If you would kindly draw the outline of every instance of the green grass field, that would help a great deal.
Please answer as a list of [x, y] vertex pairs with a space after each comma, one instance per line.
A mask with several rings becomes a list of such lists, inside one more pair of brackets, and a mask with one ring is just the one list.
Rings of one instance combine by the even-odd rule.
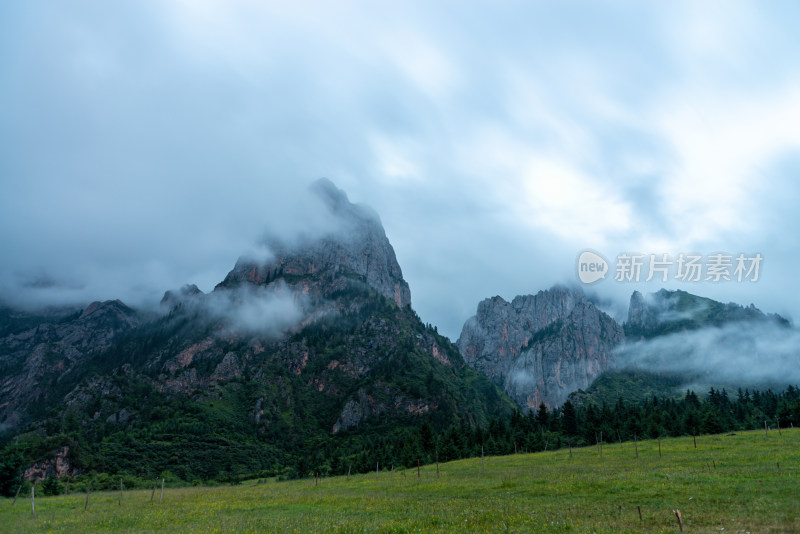
[[83, 494], [36, 499], [36, 516], [32, 519], [29, 495], [13, 504], [11, 499], [0, 500], [0, 532], [36, 532], [330, 532], [679, 532], [673, 509], [681, 510], [685, 532], [800, 532], [800, 429], [777, 431], [753, 432], [698, 437], [696, 450], [692, 438], [664, 439], [660, 458], [657, 441], [639, 442], [637, 460], [633, 443], [605, 444], [601, 458], [598, 447], [486, 458], [484, 471], [480, 458], [440, 464], [438, 479], [435, 466], [423, 466], [419, 481], [416, 469], [365, 475], [321, 479], [316, 487], [314, 479], [286, 482], [253, 482], [231, 487], [166, 489], [163, 502], [150, 504], [151, 491], [126, 491], [120, 505], [118, 492], [92, 493], [86, 513]]

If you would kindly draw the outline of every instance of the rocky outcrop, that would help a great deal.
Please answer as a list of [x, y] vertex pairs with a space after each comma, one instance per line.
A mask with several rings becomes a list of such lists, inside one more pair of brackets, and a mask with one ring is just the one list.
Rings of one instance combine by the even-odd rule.
[[411, 302], [409, 286], [404, 279], [393, 249], [386, 236], [378, 215], [368, 207], [350, 203], [345, 193], [328, 180], [323, 179], [313, 183], [312, 190], [323, 202], [335, 221], [335, 226], [325, 235], [306, 238], [296, 243], [288, 243], [276, 238], [269, 238], [267, 244], [274, 256], [268, 261], [258, 262], [248, 258], [241, 258], [218, 288], [227, 288], [244, 283], [268, 284], [277, 279], [283, 279], [292, 285], [302, 279], [304, 284], [298, 288], [305, 294], [313, 293], [324, 294], [343, 287], [343, 279], [353, 279], [364, 283], [397, 304], [401, 308], [410, 307]]
[[49, 477], [54, 477], [58, 478], [78, 476], [82, 471], [74, 466], [73, 466], [69, 455], [70, 449], [67, 445], [55, 451], [52, 456], [36, 462], [25, 470], [23, 474], [24, 479], [36, 483], [40, 482]]
[[[372, 416], [378, 416], [387, 411], [406, 415], [420, 416], [428, 413], [437, 408], [437, 403], [419, 399], [410, 399], [400, 391], [386, 384], [376, 384], [380, 395], [369, 394], [363, 389], [359, 390], [356, 396], [347, 401], [331, 430], [333, 434], [356, 427]], [[379, 400], [380, 397], [388, 397], [388, 402]]]
[[613, 362], [612, 349], [625, 338], [622, 329], [614, 320], [591, 303], [581, 290], [562, 287], [556, 287], [533, 295], [518, 296], [510, 303], [498, 296], [480, 302], [476, 315], [467, 320], [456, 344], [467, 363], [499, 385], [525, 410], [534, 409], [541, 403], [554, 407], [559, 405], [575, 390], [588, 387], [596, 376], [611, 366]]

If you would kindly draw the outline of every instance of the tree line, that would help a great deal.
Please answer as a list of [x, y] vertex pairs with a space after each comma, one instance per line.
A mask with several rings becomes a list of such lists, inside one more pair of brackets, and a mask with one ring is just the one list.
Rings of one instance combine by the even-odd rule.
[[492, 419], [486, 427], [471, 426], [465, 423], [457, 424], [437, 432], [427, 423], [391, 436], [371, 436], [363, 440], [357, 450], [338, 450], [339, 457], [331, 461], [318, 454], [320, 462], [304, 462], [297, 466], [298, 476], [309, 476], [318, 472], [328, 474], [342, 474], [350, 469], [361, 472], [375, 471], [376, 466], [415, 467], [418, 461], [423, 464], [490, 455], [504, 455], [516, 452], [536, 452], [569, 446], [576, 447], [596, 444], [600, 441], [609, 442], [709, 434], [764, 428], [765, 424], [772, 428], [788, 428], [800, 423], [800, 389], [790, 386], [784, 392], [739, 390], [732, 396], [724, 389], [712, 389], [702, 398], [689, 389], [682, 398], [661, 398], [654, 396], [640, 403], [627, 403], [621, 399], [613, 405], [566, 401], [563, 406], [551, 411], [543, 404], [525, 414], [517, 411], [508, 419]]
[[[72, 480], [76, 491], [91, 480], [93, 489], [112, 489], [119, 479], [114, 477], [125, 476], [125, 487], [149, 487], [154, 477], [165, 477], [174, 484], [197, 484], [236, 483], [245, 479], [275, 477], [285, 479], [370, 472], [379, 469], [401, 468], [474, 457], [540, 451], [610, 442], [719, 433], [779, 426], [785, 428], [800, 424], [800, 388], [788, 387], [784, 392], [739, 390], [731, 396], [725, 389], [712, 389], [702, 397], [689, 389], [681, 398], [652, 397], [638, 404], [621, 400], [612, 405], [587, 401], [567, 401], [559, 408], [551, 410], [543, 404], [525, 414], [519, 411], [506, 418], [492, 418], [487, 425], [473, 425], [463, 418], [457, 423], [444, 426], [431, 419], [418, 424], [411, 423], [373, 426], [368, 432], [355, 430], [332, 436], [309, 435], [299, 439], [294, 454], [278, 454], [265, 443], [237, 443], [236, 439], [210, 441], [197, 435], [195, 446], [201, 448], [193, 471], [179, 469], [167, 460], [178, 451], [185, 453], [189, 443], [161, 444], [158, 449], [163, 461], [153, 451], [154, 446], [131, 440], [113, 455], [107, 451], [108, 461], [100, 473], [89, 470]], [[21, 471], [53, 447], [68, 444], [80, 448], [73, 438], [63, 442], [61, 435], [48, 438], [35, 446], [25, 447], [22, 441], [7, 444], [0, 455], [0, 495], [13, 496], [20, 486], [28, 488]], [[211, 470], [209, 466], [236, 460], [233, 456], [246, 452], [249, 463], [241, 461], [235, 469]], [[135, 466], [149, 461], [174, 471], [141, 472]], [[61, 482], [45, 481], [45, 494], [61, 491]]]

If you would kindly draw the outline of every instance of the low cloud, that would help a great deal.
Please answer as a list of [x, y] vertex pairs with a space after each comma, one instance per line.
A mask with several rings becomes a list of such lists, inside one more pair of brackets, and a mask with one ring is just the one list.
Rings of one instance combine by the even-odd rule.
[[691, 306], [686, 307], [683, 309], [678, 309], [681, 297], [677, 292], [664, 296], [659, 293], [644, 293], [644, 299], [645, 303], [656, 308], [657, 312], [657, 319], [658, 323], [663, 323], [674, 322], [684, 320], [690, 320], [700, 316], [710, 308], [708, 302], [704, 300], [694, 299]]
[[305, 316], [304, 308], [301, 296], [291, 291], [282, 281], [266, 287], [246, 284], [232, 289], [221, 289], [197, 299], [193, 305], [201, 307], [212, 319], [222, 321], [232, 330], [253, 335], [278, 336], [301, 323]]
[[624, 344], [616, 349], [617, 366], [624, 369], [638, 369], [658, 373], [678, 374], [700, 385], [726, 385], [759, 386], [775, 384], [800, 384], [800, 332], [793, 328], [784, 327], [772, 322], [744, 322], [728, 324], [722, 327], [710, 327], [699, 330], [680, 332], [643, 341]]

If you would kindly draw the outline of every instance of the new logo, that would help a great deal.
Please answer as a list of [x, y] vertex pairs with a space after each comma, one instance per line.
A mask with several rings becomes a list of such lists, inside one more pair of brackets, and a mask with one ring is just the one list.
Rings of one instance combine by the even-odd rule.
[[591, 250], [585, 250], [578, 255], [577, 266], [577, 272], [579, 280], [585, 284], [591, 284], [605, 278], [608, 273], [609, 267], [607, 260], [598, 253]]

